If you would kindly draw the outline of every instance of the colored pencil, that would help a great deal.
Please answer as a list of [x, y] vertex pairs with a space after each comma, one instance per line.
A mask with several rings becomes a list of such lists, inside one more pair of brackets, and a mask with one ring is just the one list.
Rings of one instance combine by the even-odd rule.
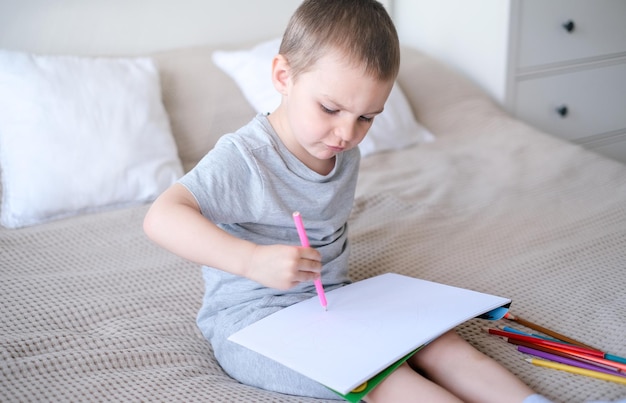
[[529, 358], [525, 360], [534, 365], [565, 371], [572, 373], [591, 377], [608, 381], [610, 381], [626, 385], [626, 377], [615, 375], [606, 374], [601, 372], [580, 368], [569, 365], [553, 362], [546, 360], [534, 358]]
[[546, 359], [551, 361], [569, 365], [577, 367], [591, 370], [618, 376], [626, 377], [626, 374], [624, 374], [601, 367], [585, 362], [578, 360], [561, 356], [533, 348], [522, 346], [521, 345], [517, 347], [518, 351], [523, 353], [532, 355], [539, 358]]
[[612, 361], [621, 363], [626, 364], [626, 358], [618, 356], [613, 354], [607, 353], [605, 351], [605, 358]]
[[597, 350], [597, 349], [581, 342], [539, 325], [526, 320], [518, 316], [516, 316], [508, 312], [505, 316], [505, 318], [516, 322], [522, 325], [545, 334], [552, 337], [563, 341], [568, 343], [582, 347], [592, 350]]
[[535, 337], [522, 335], [517, 333], [509, 332], [493, 328], [488, 328], [484, 330], [488, 332], [488, 333], [507, 338], [520, 340], [542, 345], [559, 348], [568, 351], [577, 352], [589, 355], [604, 358], [604, 353], [598, 350], [593, 349], [589, 349], [574, 345], [556, 342]]
[[[301, 214], [297, 211], [293, 213], [293, 218], [302, 246], [307, 248], [310, 247], [309, 241], [306, 232], [302, 219]], [[327, 302], [323, 286], [320, 279], [314, 280], [314, 282], [319, 299], [322, 306], [327, 311]]]
[[529, 336], [557, 342], [562, 342], [561, 340], [554, 338], [538, 334], [532, 333], [523, 332], [523, 331], [513, 328], [509, 326], [496, 326], [499, 328], [503, 330]]
[[[576, 340], [563, 335], [555, 331], [551, 330], [539, 325], [507, 312], [504, 317], [505, 318], [516, 322], [522, 325], [568, 343], [595, 350], [597, 349]], [[603, 358], [619, 363], [626, 364], [626, 358], [605, 352], [603, 352]]]
[[[576, 358], [594, 362], [597, 365], [601, 365], [614, 370], [626, 372], [626, 363], [615, 360], [610, 360], [605, 353], [603, 358], [592, 356], [583, 355], [576, 353], [555, 348], [544, 347], [553, 350], [552, 352], [557, 351], [561, 354]], [[558, 341], [555, 339], [535, 334], [530, 334], [507, 326], [499, 327], [500, 329], [523, 335], [540, 338], [553, 341]], [[525, 345], [526, 342], [516, 342], [516, 340], [507, 340], [512, 344]], [[528, 343], [536, 347], [538, 346], [536, 343]]]
[[527, 347], [542, 351], [563, 357], [568, 358], [595, 365], [620, 374], [626, 374], [626, 368], [622, 364], [607, 360], [603, 358], [570, 352], [557, 349], [519, 340], [508, 339], [507, 342], [514, 345]]

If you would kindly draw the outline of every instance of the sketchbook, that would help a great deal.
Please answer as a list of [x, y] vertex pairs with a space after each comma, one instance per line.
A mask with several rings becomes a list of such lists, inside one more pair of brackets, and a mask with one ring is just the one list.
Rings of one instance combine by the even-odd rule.
[[268, 357], [320, 383], [351, 401], [357, 401], [414, 352], [447, 331], [472, 318], [481, 316], [485, 318], [496, 319], [501, 318], [510, 304], [509, 299], [392, 273], [388, 273], [347, 285], [326, 293], [329, 308], [325, 311], [321, 306], [317, 296], [285, 308], [246, 327], [230, 336], [230, 340]]

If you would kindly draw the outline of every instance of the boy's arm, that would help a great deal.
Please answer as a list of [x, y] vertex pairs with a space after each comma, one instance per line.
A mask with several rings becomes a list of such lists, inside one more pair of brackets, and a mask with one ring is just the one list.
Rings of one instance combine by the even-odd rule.
[[144, 230], [150, 239], [172, 252], [186, 259], [251, 279], [269, 287], [281, 289], [288, 289], [304, 281], [310, 281], [319, 278], [321, 270], [321, 258], [318, 252], [314, 249], [283, 245], [262, 246], [232, 236], [204, 217], [193, 195], [183, 186], [177, 183], [171, 187], [155, 200], [144, 220]]

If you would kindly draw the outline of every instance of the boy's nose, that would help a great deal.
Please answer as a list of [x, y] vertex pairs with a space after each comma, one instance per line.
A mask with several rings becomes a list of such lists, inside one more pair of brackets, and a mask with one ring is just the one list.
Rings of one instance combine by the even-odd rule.
[[335, 132], [338, 137], [342, 140], [346, 142], [350, 142], [357, 136], [356, 127], [356, 123], [352, 121], [348, 121], [346, 120], [340, 125], [336, 128]]

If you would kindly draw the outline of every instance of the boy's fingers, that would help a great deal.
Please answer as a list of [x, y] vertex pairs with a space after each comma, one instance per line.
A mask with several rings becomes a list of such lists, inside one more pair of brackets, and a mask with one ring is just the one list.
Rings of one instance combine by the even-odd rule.
[[306, 271], [300, 271], [298, 275], [298, 280], [297, 278], [298, 283], [305, 282], [313, 281], [319, 278], [319, 273], [317, 273]]
[[321, 261], [321, 254], [316, 249], [310, 248], [301, 247], [300, 250], [300, 254], [301, 258], [319, 262]]
[[299, 271], [304, 272], [310, 272], [315, 274], [316, 275], [320, 273], [322, 269], [322, 267], [321, 263], [317, 260], [312, 260], [304, 258], [300, 260], [300, 264], [298, 268]]

